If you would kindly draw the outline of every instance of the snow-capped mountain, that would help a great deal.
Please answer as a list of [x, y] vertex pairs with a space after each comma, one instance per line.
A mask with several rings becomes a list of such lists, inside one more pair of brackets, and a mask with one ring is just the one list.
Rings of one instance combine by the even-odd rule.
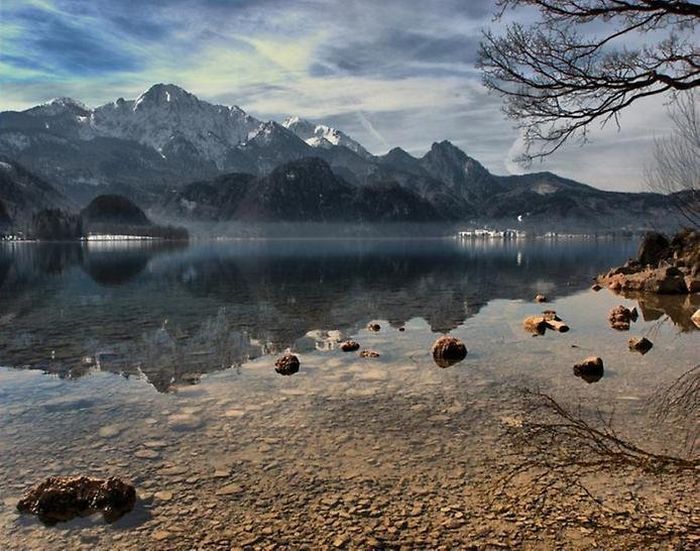
[[[21, 112], [0, 112], [0, 156], [6, 164], [13, 163], [30, 171], [74, 204], [85, 204], [99, 194], [123, 194], [144, 208], [161, 206], [167, 196], [193, 182], [198, 182], [196, 197], [202, 204], [191, 212], [205, 212], [215, 221], [239, 210], [217, 205], [221, 195], [216, 189], [223, 174], [237, 174], [233, 180], [246, 182], [247, 207], [253, 212], [271, 212], [266, 205], [283, 205], [272, 196], [266, 204], [258, 203], [257, 192], [299, 194], [301, 204], [314, 188], [316, 176], [324, 175], [329, 190], [337, 188], [328, 174], [352, 187], [351, 199], [360, 206], [355, 213], [363, 219], [424, 220], [415, 212], [425, 211], [429, 219], [459, 220], [488, 219], [516, 220], [523, 213], [551, 224], [556, 218], [570, 225], [575, 218], [583, 224], [606, 223], [620, 212], [624, 220], [642, 220], [653, 211], [655, 220], [667, 214], [665, 198], [651, 194], [611, 194], [546, 173], [507, 177], [492, 175], [484, 166], [448, 141], [436, 142], [426, 154], [417, 158], [398, 148], [376, 158], [343, 131], [295, 117], [281, 123], [259, 121], [238, 107], [211, 104], [174, 85], [156, 84], [132, 101], [121, 98], [92, 110], [74, 99], [60, 98]], [[0, 224], [15, 220], [13, 203], [9, 197], [0, 197]], [[288, 164], [315, 169], [303, 172], [309, 176], [289, 182], [282, 179]], [[230, 207], [243, 187], [237, 186], [224, 202]], [[295, 206], [289, 214], [292, 220], [300, 211], [299, 201], [288, 203]], [[308, 200], [310, 210], [322, 205]], [[194, 196], [185, 199], [193, 205]]]
[[206, 159], [215, 163], [221, 169], [228, 150], [245, 141], [260, 127], [262, 123], [236, 106], [216, 105], [200, 100], [192, 94], [174, 85], [156, 84], [134, 100], [119, 99], [114, 102], [98, 107], [92, 112], [85, 129], [85, 139], [93, 136], [110, 137], [131, 140], [150, 146], [162, 153], [167, 144], [176, 139], [187, 141]]
[[369, 160], [372, 156], [362, 145], [341, 131], [324, 125], [317, 125], [307, 120], [296, 117], [288, 117], [282, 124], [303, 140], [309, 145], [313, 147], [328, 149], [334, 146], [342, 146], [346, 147], [361, 157]]

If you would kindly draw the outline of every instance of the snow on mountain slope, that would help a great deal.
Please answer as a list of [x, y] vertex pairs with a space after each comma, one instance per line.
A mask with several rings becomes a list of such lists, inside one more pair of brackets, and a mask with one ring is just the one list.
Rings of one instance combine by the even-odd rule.
[[92, 114], [86, 134], [92, 132], [96, 135], [132, 140], [153, 147], [161, 152], [166, 144], [176, 137], [190, 142], [203, 158], [213, 161], [221, 168], [228, 150], [247, 139], [262, 123], [236, 106], [213, 105], [174, 85], [156, 84], [133, 101], [121, 99], [97, 108]]
[[354, 140], [340, 130], [323, 125], [317, 125], [307, 120], [296, 117], [289, 117], [284, 121], [282, 125], [292, 131], [309, 145], [313, 147], [328, 149], [333, 146], [342, 146], [346, 147], [360, 156], [367, 159], [373, 157], [360, 143]]
[[[214, 163], [220, 171], [229, 165], [232, 150], [256, 138], [258, 142], [264, 142], [259, 134], [271, 128], [236, 106], [216, 105], [199, 99], [194, 95], [173, 84], [155, 84], [132, 101], [121, 98], [91, 110], [72, 98], [58, 98], [20, 113], [12, 114], [23, 127], [60, 138], [91, 140], [98, 138], [111, 138], [136, 142], [153, 148], [164, 158], [186, 151], [188, 159], [202, 163]], [[373, 157], [363, 146], [339, 130], [323, 125], [317, 125], [298, 118], [289, 118], [282, 126], [310, 146], [319, 149], [331, 149], [335, 146], [344, 146], [368, 161]], [[2, 134], [4, 142], [10, 138], [7, 131]], [[21, 142], [12, 150], [23, 150]]]

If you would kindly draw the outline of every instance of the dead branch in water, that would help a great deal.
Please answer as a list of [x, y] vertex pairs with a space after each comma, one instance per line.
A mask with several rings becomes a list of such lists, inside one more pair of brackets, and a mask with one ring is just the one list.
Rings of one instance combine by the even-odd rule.
[[649, 451], [617, 434], [612, 423], [613, 413], [606, 417], [600, 411], [589, 422], [580, 411], [571, 411], [560, 404], [548, 394], [525, 390], [525, 410], [522, 419], [510, 423], [506, 433], [512, 449], [506, 464], [505, 473], [498, 481], [499, 494], [506, 491], [518, 478], [524, 477], [529, 490], [526, 499], [531, 507], [541, 509], [549, 497], [564, 492], [575, 491], [602, 506], [603, 502], [591, 494], [585, 483], [586, 477], [604, 472], [638, 469], [651, 474], [680, 474], [697, 469], [700, 465], [700, 457], [680, 457]]
[[651, 411], [655, 418], [661, 421], [669, 419], [677, 419], [685, 422], [691, 429], [686, 440], [686, 447], [691, 455], [695, 450], [697, 441], [700, 436], [700, 364], [683, 374], [668, 387], [655, 394], [650, 403]]

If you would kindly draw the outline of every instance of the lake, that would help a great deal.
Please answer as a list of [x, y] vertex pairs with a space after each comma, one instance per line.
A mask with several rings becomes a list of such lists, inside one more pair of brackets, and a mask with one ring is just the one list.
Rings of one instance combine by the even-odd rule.
[[[665, 545], [694, 543], [700, 517], [697, 478], [659, 481], [628, 469], [591, 478], [586, 490], [610, 500], [605, 509], [588, 503], [580, 495], [560, 496], [543, 508], [518, 510], [518, 491], [532, 494], [532, 477], [501, 493], [499, 478], [515, 449], [507, 434], [524, 416], [522, 389], [545, 392], [567, 406], [613, 421], [618, 434], [659, 453], [687, 453], [689, 429], [679, 417], [659, 419], [651, 410], [654, 397], [700, 361], [700, 338], [689, 317], [700, 305], [700, 296], [627, 298], [591, 289], [593, 276], [633, 256], [637, 243], [625, 240], [460, 241], [451, 239], [330, 240], [250, 240], [189, 243], [6, 243], [0, 245], [0, 544], [3, 549], [284, 548], [455, 548], [463, 545], [537, 547], [537, 542], [586, 549], [612, 539], [618, 545], [642, 545], [644, 530], [631, 530], [646, 518]], [[139, 497], [135, 511], [107, 526], [98, 515], [48, 527], [15, 511], [16, 500], [29, 487], [53, 474], [117, 475], [135, 483]], [[443, 370], [434, 363], [430, 352], [433, 341], [444, 333], [463, 339], [469, 353], [464, 361]], [[522, 319], [553, 308], [572, 330], [534, 337], [522, 329]], [[641, 316], [628, 332], [613, 331], [606, 320], [610, 309], [619, 304], [637, 308]], [[593, 384], [573, 375], [572, 366], [589, 355], [604, 358], [605, 375]], [[300, 372], [285, 378], [274, 371], [274, 360], [289, 349], [301, 359]], [[338, 348], [339, 339], [350, 338], [380, 355], [369, 359]], [[628, 350], [627, 339], [646, 335], [655, 345], [645, 356]], [[628, 493], [649, 510], [619, 517]], [[548, 297], [546, 305], [533, 302], [538, 292]], [[369, 322], [379, 323], [380, 331], [368, 331]]]

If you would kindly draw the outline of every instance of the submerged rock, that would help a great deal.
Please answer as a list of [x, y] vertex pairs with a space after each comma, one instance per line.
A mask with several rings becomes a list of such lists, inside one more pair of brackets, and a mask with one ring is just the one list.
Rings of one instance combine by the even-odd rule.
[[43, 523], [51, 525], [78, 517], [84, 517], [101, 511], [105, 522], [112, 523], [133, 509], [136, 499], [136, 494], [134, 486], [117, 478], [99, 479], [82, 476], [75, 477], [51, 477], [29, 491], [17, 504], [18, 512], [36, 514]]
[[567, 332], [571, 328], [559, 318], [554, 310], [545, 310], [541, 315], [528, 317], [523, 322], [523, 326], [525, 330], [536, 335], [543, 335], [547, 329], [554, 330], [560, 332]]
[[286, 354], [276, 360], [275, 365], [275, 371], [280, 374], [286, 376], [292, 375], [298, 372], [300, 367], [300, 363], [298, 357], [292, 354]]
[[621, 331], [625, 331], [630, 329], [630, 324], [638, 319], [638, 313], [636, 307], [631, 310], [622, 305], [619, 305], [612, 309], [609, 314], [608, 320], [612, 328]]
[[640, 338], [642, 339], [632, 338], [628, 340], [628, 345], [631, 351], [635, 351], [639, 352], [643, 355], [647, 353], [653, 347], [653, 343], [645, 337]]
[[451, 366], [461, 361], [466, 357], [467, 353], [466, 347], [462, 341], [454, 337], [448, 336], [442, 336], [435, 341], [432, 347], [432, 353], [434, 361], [438, 366], [443, 368]]
[[574, 364], [573, 371], [575, 376], [579, 377], [588, 383], [598, 382], [604, 376], [604, 367], [602, 359], [599, 357], [588, 357], [578, 364]]
[[340, 346], [341, 350], [345, 352], [355, 351], [359, 349], [360, 345], [356, 341], [348, 340], [349, 341], [344, 341]]
[[377, 358], [381, 356], [378, 352], [371, 350], [362, 350], [359, 355], [364, 358]]

